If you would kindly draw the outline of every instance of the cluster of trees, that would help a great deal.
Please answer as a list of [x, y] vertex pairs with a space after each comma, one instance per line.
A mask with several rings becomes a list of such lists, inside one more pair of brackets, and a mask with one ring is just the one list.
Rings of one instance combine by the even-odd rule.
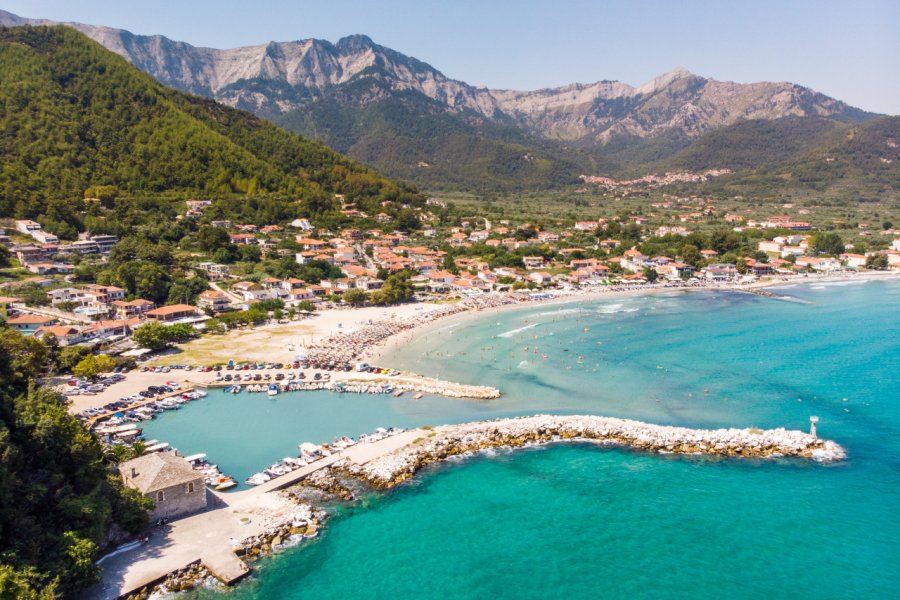
[[73, 596], [98, 580], [99, 570], [94, 563], [114, 524], [130, 532], [137, 532], [146, 526], [149, 502], [133, 490], [125, 489], [105, 461], [101, 443], [68, 413], [64, 399], [51, 389], [36, 384], [36, 379], [48, 366], [50, 350], [40, 341], [0, 326], [0, 596], [7, 598], [51, 598], [60, 595]]
[[812, 252], [834, 256], [838, 256], [845, 251], [845, 246], [841, 238], [837, 233], [829, 232], [820, 232], [813, 235], [810, 241], [809, 247]]
[[136, 328], [133, 333], [133, 340], [137, 346], [157, 351], [167, 348], [173, 344], [187, 341], [197, 336], [196, 330], [189, 324], [165, 325], [156, 321], [150, 321]]
[[87, 355], [83, 358], [72, 368], [72, 372], [75, 376], [93, 379], [97, 378], [100, 374], [111, 372], [117, 365], [116, 360], [107, 355], [95, 355], [92, 353]]
[[340, 268], [326, 261], [312, 260], [300, 265], [291, 255], [281, 258], [265, 261], [262, 265], [262, 269], [271, 276], [283, 279], [296, 278], [315, 285], [324, 279], [332, 279], [345, 277]]
[[388, 276], [380, 290], [373, 291], [370, 295], [370, 303], [377, 305], [390, 305], [411, 301], [414, 295], [414, 289], [411, 280], [412, 272], [404, 270]]
[[[205, 323], [206, 331], [213, 333], [221, 333], [236, 326], [259, 325], [269, 321], [270, 315], [279, 320], [284, 314], [284, 302], [279, 299], [267, 299], [252, 305], [248, 310], [223, 313]], [[309, 301], [300, 310], [315, 310], [314, 305]], [[291, 309], [292, 315], [294, 309]]]

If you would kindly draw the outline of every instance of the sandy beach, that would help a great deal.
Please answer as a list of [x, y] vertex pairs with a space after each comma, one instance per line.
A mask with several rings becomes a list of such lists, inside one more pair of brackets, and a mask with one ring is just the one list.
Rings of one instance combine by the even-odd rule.
[[210, 335], [181, 345], [148, 361], [148, 365], [185, 364], [199, 366], [225, 362], [230, 359], [272, 362], [292, 362], [298, 354], [298, 348], [307, 348], [333, 335], [351, 333], [372, 321], [387, 319], [405, 319], [425, 314], [445, 306], [440, 304], [420, 303], [383, 307], [370, 307], [321, 310], [304, 320], [282, 324], [271, 324], [251, 329], [235, 329], [223, 335]]
[[[855, 274], [821, 275], [764, 280], [745, 285], [655, 287], [643, 286], [626, 289], [606, 287], [584, 290], [539, 300], [530, 300], [467, 310], [435, 318], [434, 313], [446, 310], [449, 304], [418, 303], [386, 307], [371, 307], [323, 310], [302, 321], [285, 324], [273, 324], [251, 329], [232, 331], [224, 335], [205, 336], [147, 361], [148, 365], [186, 364], [196, 366], [224, 363], [231, 359], [238, 361], [291, 362], [301, 353], [332, 338], [356, 332], [373, 323], [418, 320], [422, 322], [370, 345], [360, 354], [359, 360], [387, 367], [391, 350], [419, 336], [462, 319], [478, 318], [499, 312], [526, 308], [537, 303], [548, 306], [602, 299], [665, 293], [715, 290], [741, 292], [748, 292], [785, 285], [808, 285], [892, 279], [900, 276], [897, 272], [870, 272]], [[145, 389], [169, 381], [207, 385], [214, 382], [215, 374], [174, 369], [167, 373], [133, 371], [122, 381], [93, 396], [74, 396], [70, 405], [70, 412], [77, 413], [89, 408], [98, 407]], [[370, 374], [333, 372], [333, 380], [376, 380], [383, 377]], [[407, 382], [428, 379], [414, 374], [404, 373]], [[306, 369], [308, 381], [316, 369]], [[253, 373], [276, 373], [264, 370]]]

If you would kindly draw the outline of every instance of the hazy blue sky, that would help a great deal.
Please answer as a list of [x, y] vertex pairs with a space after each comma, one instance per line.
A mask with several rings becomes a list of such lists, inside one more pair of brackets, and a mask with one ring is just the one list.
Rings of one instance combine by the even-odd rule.
[[451, 77], [496, 88], [532, 89], [612, 78], [636, 85], [679, 66], [706, 77], [743, 82], [766, 80], [796, 82], [868, 110], [900, 115], [900, 0], [791, 1], [787, 0], [679, 1], [637, 0], [610, 2], [582, 0], [454, 0], [438, 2], [423, 0], [259, 0], [252, 2], [229, 0], [154, 0], [138, 2], [115, 0], [6, 0], [0, 7], [23, 16], [75, 21], [119, 27], [141, 34], [160, 34], [197, 45], [221, 48], [315, 37], [333, 41], [352, 33], [366, 33], [378, 43], [423, 60]]

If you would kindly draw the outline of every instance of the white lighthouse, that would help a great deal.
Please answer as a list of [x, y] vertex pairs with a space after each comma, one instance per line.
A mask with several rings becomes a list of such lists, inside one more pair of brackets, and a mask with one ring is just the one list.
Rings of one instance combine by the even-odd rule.
[[813, 437], [817, 437], [817, 424], [819, 420], [818, 416], [810, 416], [810, 422], [811, 424], [810, 429], [810, 433]]

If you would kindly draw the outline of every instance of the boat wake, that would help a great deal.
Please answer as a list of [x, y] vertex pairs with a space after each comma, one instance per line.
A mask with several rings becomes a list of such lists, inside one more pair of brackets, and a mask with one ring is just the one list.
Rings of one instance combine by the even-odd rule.
[[497, 335], [497, 337], [508, 338], [512, 337], [516, 334], [529, 329], [536, 327], [540, 323], [535, 323], [508, 331]]
[[640, 308], [623, 308], [624, 304], [619, 303], [617, 304], [613, 304], [602, 307], [597, 310], [597, 314], [609, 314], [626, 313], [637, 312]]
[[555, 316], [585, 312], [585, 309], [581, 308], [571, 308], [567, 309], [562, 309], [554, 311], [549, 311], [538, 313], [539, 316]]

